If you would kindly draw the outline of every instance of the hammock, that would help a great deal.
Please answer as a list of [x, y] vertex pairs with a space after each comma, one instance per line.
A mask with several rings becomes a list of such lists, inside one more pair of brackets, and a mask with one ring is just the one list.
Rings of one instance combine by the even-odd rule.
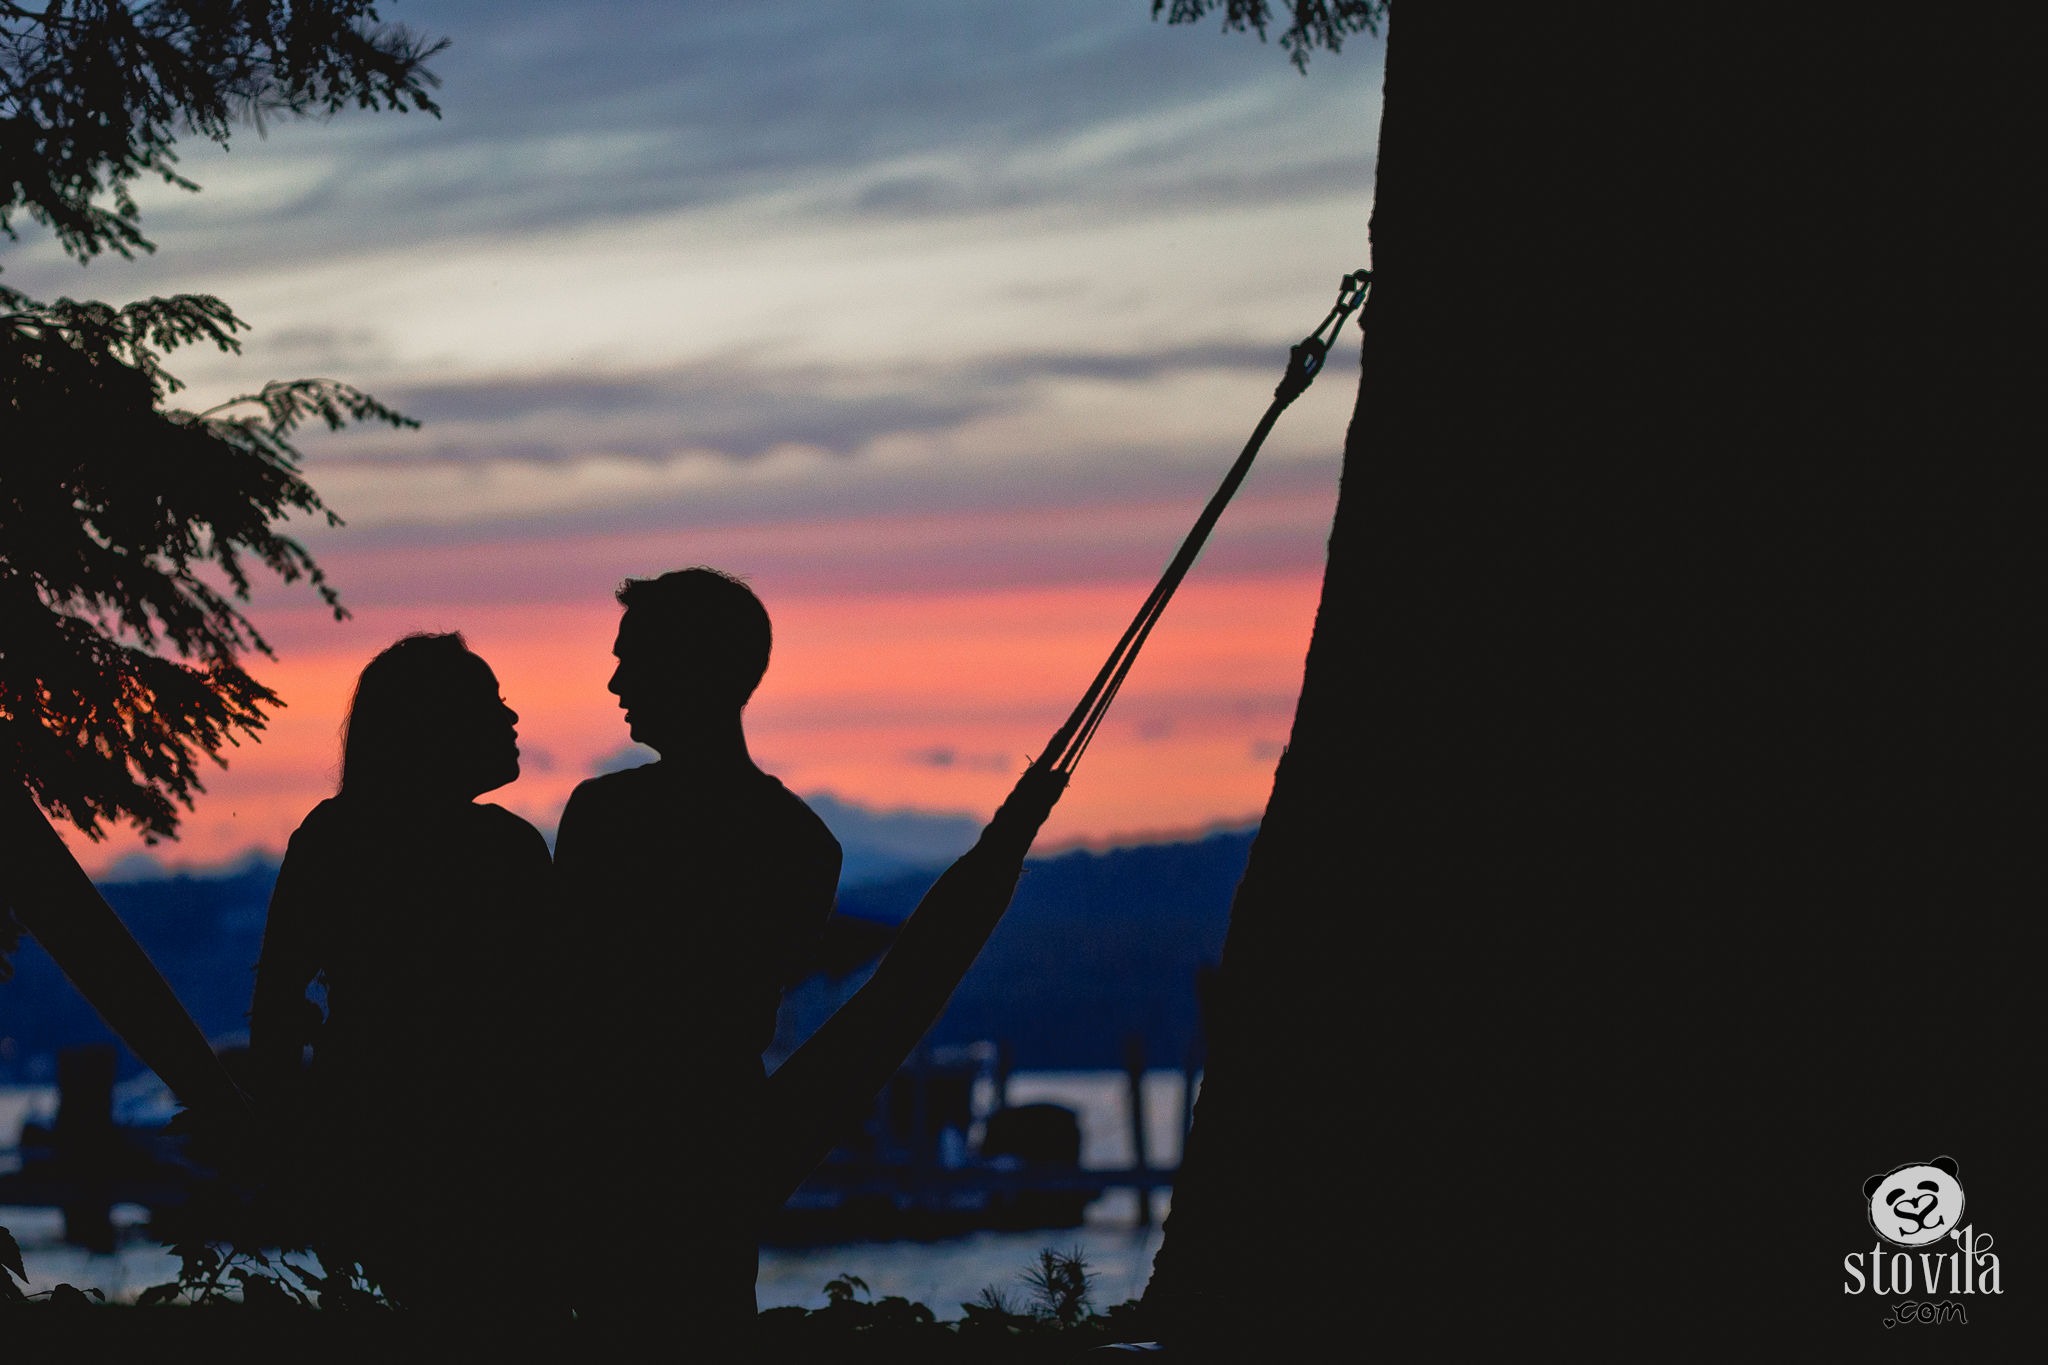
[[[1011, 900], [1025, 855], [1107, 712], [1139, 651], [1243, 479], [1279, 415], [1314, 379], [1345, 320], [1364, 302], [1370, 272], [1353, 271], [1340, 284], [1338, 299], [1317, 329], [1294, 347], [1273, 401], [1170, 564], [1072, 713], [1020, 779], [971, 850], [941, 876], [914, 911], [869, 982], [769, 1079], [767, 1132], [776, 1135], [764, 1192], [778, 1204], [792, 1192], [887, 1082], [936, 1018]], [[248, 1105], [199, 1030], [115, 912], [106, 904], [23, 788], [0, 796], [0, 896], [115, 1033], [193, 1111], [243, 1111]]]
[[1014, 787], [974, 846], [948, 869], [924, 896], [867, 982], [768, 1078], [764, 1130], [770, 1142], [761, 1195], [770, 1209], [784, 1202], [865, 1111], [938, 1017], [1011, 901], [1031, 842], [1064, 789], [1148, 636], [1242, 481], [1280, 413], [1312, 383], [1345, 320], [1362, 303], [1370, 282], [1369, 272], [1355, 271], [1343, 278], [1336, 303], [1316, 330], [1291, 349], [1289, 365], [1264, 416], [1134, 619], [1072, 713]]

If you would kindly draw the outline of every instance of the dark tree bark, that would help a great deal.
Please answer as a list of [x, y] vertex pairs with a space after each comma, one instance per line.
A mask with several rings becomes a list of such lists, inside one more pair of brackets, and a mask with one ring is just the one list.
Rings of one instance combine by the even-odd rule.
[[[2044, 1226], [2029, 1062], [2038, 1048], [2040, 677], [2033, 669], [2041, 355], [2036, 86], [2017, 27], [1888, 5], [1758, 11], [1740, 30], [1681, 6], [1403, 6], [1391, 25], [1361, 390], [1296, 726], [1233, 915], [1205, 1089], [1146, 1306], [1160, 1335], [1222, 1358], [1276, 1358], [1292, 1343], [1631, 1341], [1637, 1358], [1668, 1358], [1703, 1340], [1862, 1342], [1881, 1335], [1882, 1296], [1844, 1294], [1843, 1256], [1870, 1248], [1861, 1183], [1908, 1160], [1955, 1156], [1976, 1228], [2022, 1240]], [[2036, 1330], [2018, 1289], [1967, 1301], [1973, 1341]]]
[[25, 789], [0, 781], [0, 910], [10, 910], [134, 1055], [158, 1074], [183, 1104], [212, 1118], [230, 1119], [244, 1112], [245, 1100], [204, 1036], [116, 912], [106, 902]]

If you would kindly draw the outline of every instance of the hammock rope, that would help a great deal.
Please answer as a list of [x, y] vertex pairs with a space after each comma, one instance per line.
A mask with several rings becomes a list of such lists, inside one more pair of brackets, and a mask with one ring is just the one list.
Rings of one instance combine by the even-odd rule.
[[882, 1088], [934, 1023], [1011, 902], [1028, 852], [1145, 640], [1245, 475], [1281, 411], [1309, 386], [1343, 323], [1363, 302], [1371, 276], [1357, 270], [1344, 278], [1336, 304], [1315, 332], [1291, 349], [1288, 368], [1253, 435], [1081, 701], [1036, 762], [1028, 766], [976, 842], [927, 891], [868, 981], [767, 1079], [763, 1132], [772, 1135], [763, 1162], [761, 1192], [771, 1208], [786, 1199], [871, 1106]]
[[1267, 410], [1159, 580], [1069, 718], [1054, 735], [1034, 767], [1069, 776], [1087, 748], [1147, 638], [1243, 480], [1281, 413], [1307, 389], [1321, 369], [1345, 321], [1360, 307], [1370, 287], [1371, 272], [1356, 269], [1341, 280], [1336, 302], [1316, 329], [1290, 349], [1289, 363]]

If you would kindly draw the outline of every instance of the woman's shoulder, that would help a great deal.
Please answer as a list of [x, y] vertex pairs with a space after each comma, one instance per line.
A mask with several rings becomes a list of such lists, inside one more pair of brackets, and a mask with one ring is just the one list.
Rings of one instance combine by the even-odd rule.
[[499, 853], [534, 853], [547, 858], [547, 842], [534, 826], [506, 808], [490, 803], [437, 804], [429, 808], [383, 802], [370, 802], [338, 796], [323, 801], [307, 815], [291, 838], [287, 855], [308, 858], [369, 846], [395, 853], [421, 842], [441, 847], [452, 853], [462, 843]]
[[475, 802], [467, 808], [470, 823], [480, 837], [532, 852], [537, 851], [544, 860], [547, 856], [546, 841], [536, 827], [522, 817], [495, 803]]
[[288, 844], [288, 856], [295, 854], [303, 856], [325, 849], [352, 836], [356, 827], [355, 813], [349, 804], [338, 797], [330, 797], [320, 802], [303, 818], [290, 837]]
[[330, 796], [308, 812], [291, 835], [279, 871], [278, 895], [290, 901], [325, 900], [354, 882], [368, 863], [368, 853], [384, 842], [365, 824], [359, 804]]

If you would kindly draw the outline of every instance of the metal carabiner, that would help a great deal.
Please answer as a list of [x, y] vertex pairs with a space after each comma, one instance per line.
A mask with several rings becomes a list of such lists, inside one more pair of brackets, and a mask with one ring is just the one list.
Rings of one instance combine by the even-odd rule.
[[1341, 279], [1337, 300], [1330, 311], [1312, 333], [1291, 349], [1288, 368], [1275, 391], [1275, 398], [1286, 404], [1303, 392], [1319, 372], [1346, 319], [1360, 307], [1370, 286], [1372, 272], [1355, 269]]

